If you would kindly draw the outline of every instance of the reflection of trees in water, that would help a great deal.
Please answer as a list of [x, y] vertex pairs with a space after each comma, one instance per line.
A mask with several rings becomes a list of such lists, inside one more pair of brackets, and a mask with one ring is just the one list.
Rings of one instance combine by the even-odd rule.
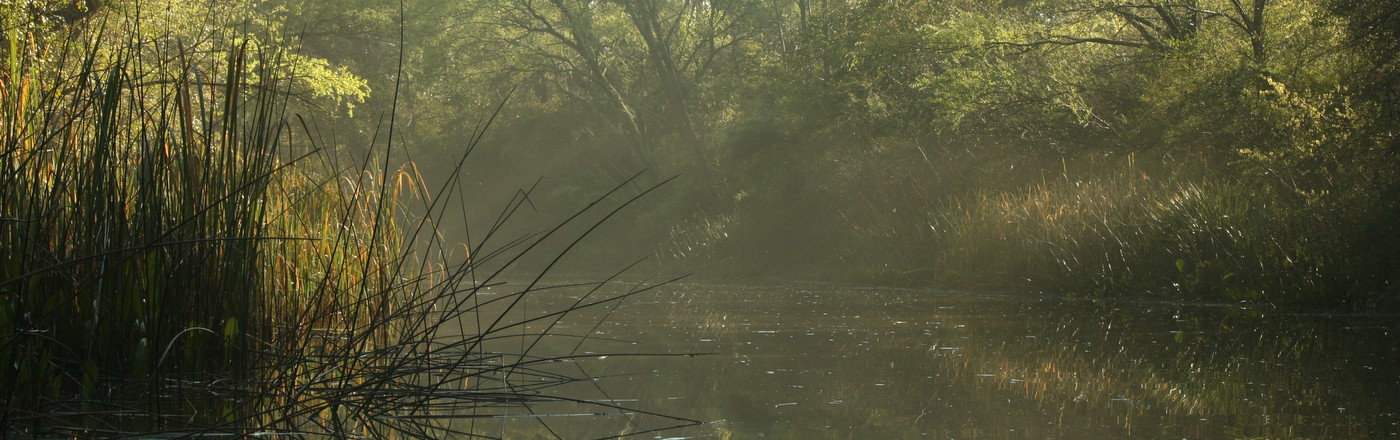
[[[896, 438], [1366, 438], [1370, 428], [1389, 428], [1396, 388], [1387, 368], [1398, 357], [1385, 331], [1395, 329], [1380, 320], [1261, 315], [1258, 311], [1119, 302], [1102, 305], [1046, 298], [818, 287], [679, 283], [661, 295], [626, 304], [611, 315], [605, 336], [634, 349], [713, 353], [697, 357], [590, 360], [584, 365], [613, 398], [637, 399], [631, 404], [712, 423], [663, 434], [672, 437], [801, 439]], [[626, 425], [619, 420], [579, 420], [551, 423], [587, 438], [615, 434]]]
[[1389, 426], [1396, 400], [1394, 377], [1375, 373], [1395, 360], [1394, 337], [1356, 326], [1373, 320], [1268, 316], [1252, 310], [1195, 309], [1170, 311], [1066, 310], [1061, 324], [1028, 323], [1020, 334], [988, 335], [970, 340], [957, 350], [932, 350], [937, 363], [947, 375], [979, 391], [1027, 398], [1045, 412], [1059, 415], [1059, 425], [1087, 423], [1135, 435], [1192, 436], [1260, 436], [1284, 438], [1325, 436], [1364, 437], [1375, 427]]

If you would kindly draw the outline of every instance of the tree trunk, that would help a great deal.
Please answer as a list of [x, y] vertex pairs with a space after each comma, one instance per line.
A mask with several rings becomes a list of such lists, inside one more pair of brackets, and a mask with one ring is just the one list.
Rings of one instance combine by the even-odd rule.
[[690, 100], [694, 85], [677, 63], [672, 44], [661, 20], [660, 2], [656, 0], [633, 0], [622, 2], [624, 9], [646, 44], [649, 62], [658, 77], [661, 88], [661, 111], [666, 122], [680, 137], [693, 161], [692, 168], [697, 173], [702, 190], [708, 193], [715, 191], [713, 173], [708, 156], [705, 152], [706, 139], [697, 128], [690, 110]]
[[1241, 0], [1230, 0], [1237, 16], [1236, 22], [1249, 39], [1251, 46], [1251, 60], [1261, 71], [1267, 67], [1267, 52], [1265, 28], [1265, 10], [1268, 0], [1253, 0], [1249, 8], [1245, 7]]

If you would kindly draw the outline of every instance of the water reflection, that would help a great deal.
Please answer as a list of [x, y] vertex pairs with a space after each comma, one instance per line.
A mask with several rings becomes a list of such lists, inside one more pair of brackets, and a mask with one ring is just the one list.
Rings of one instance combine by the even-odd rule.
[[[1071, 301], [1031, 295], [980, 295], [945, 292], [873, 290], [815, 286], [684, 283], [611, 309], [574, 317], [557, 329], [576, 336], [592, 335], [587, 356], [568, 365], [599, 379], [558, 389], [558, 393], [711, 422], [707, 424], [655, 434], [656, 438], [737, 438], [802, 439], [896, 438], [1392, 438], [1400, 431], [1400, 386], [1396, 373], [1398, 325], [1395, 317], [1286, 315], [1228, 306], [1196, 306], [1164, 303]], [[624, 434], [659, 426], [636, 412], [598, 417], [543, 418], [493, 427], [511, 438], [591, 437]], [[621, 354], [654, 353], [714, 353], [695, 357], [626, 357]]]

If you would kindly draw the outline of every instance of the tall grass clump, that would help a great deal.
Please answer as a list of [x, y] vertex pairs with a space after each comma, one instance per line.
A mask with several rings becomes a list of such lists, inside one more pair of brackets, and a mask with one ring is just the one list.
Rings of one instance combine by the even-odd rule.
[[[280, 202], [269, 196], [283, 163], [276, 156], [280, 140], [272, 81], [246, 93], [241, 88], [249, 51], [231, 51], [222, 69], [229, 76], [197, 85], [195, 66], [174, 61], [161, 67], [141, 65], [141, 48], [135, 44], [119, 47], [23, 44], [11, 29], [3, 98], [3, 150], [0, 154], [3, 264], [0, 292], [6, 300], [0, 319], [5, 345], [0, 362], [17, 366], [3, 375], [11, 405], [40, 405], [31, 399], [67, 391], [68, 386], [79, 383], [82, 395], [93, 396], [100, 373], [137, 377], [211, 364], [227, 371], [241, 370], [231, 349], [245, 346], [263, 323], [253, 322], [262, 304], [262, 249], [275, 239], [270, 225]], [[189, 329], [212, 329], [215, 339], [189, 333], [185, 346], [207, 345], [211, 351], [190, 349], [202, 356], [164, 356], [163, 348]]]
[[1309, 207], [1277, 189], [1241, 178], [1180, 178], [1169, 173], [1155, 178], [1129, 159], [1113, 168], [1072, 176], [1067, 173], [1017, 191], [977, 194], [953, 200], [945, 213], [934, 221], [940, 244], [933, 266], [939, 283], [951, 286], [1048, 290], [1077, 295], [1154, 294], [1173, 299], [1225, 301], [1262, 301], [1282, 305], [1341, 307], [1371, 295], [1384, 286], [1366, 284], [1358, 278], [1365, 269], [1364, 237], [1355, 236], [1340, 216]]
[[[279, 52], [244, 41], [211, 52], [173, 42], [75, 30], [71, 38], [46, 42], [32, 26], [13, 25], [21, 13], [7, 10], [5, 65], [0, 78], [0, 382], [0, 427], [8, 436], [41, 437], [256, 435], [411, 437], [437, 438], [451, 433], [475, 435], [478, 419], [539, 416], [535, 404], [561, 402], [606, 407], [590, 411], [637, 415], [611, 403], [591, 403], [550, 392], [552, 386], [588, 380], [585, 370], [552, 368], [577, 356], [581, 342], [562, 352], [542, 352], [542, 342], [559, 336], [552, 325], [580, 309], [614, 303], [652, 286], [605, 294], [595, 285], [583, 285], [578, 300], [563, 308], [526, 314], [517, 305], [545, 286], [542, 275], [530, 276], [520, 288], [505, 286], [506, 273], [482, 266], [505, 267], [560, 240], [566, 245], [537, 274], [544, 274], [584, 237], [560, 232], [606, 206], [596, 202], [556, 229], [497, 244], [489, 231], [470, 246], [455, 251], [433, 229], [456, 194], [456, 177], [433, 189], [410, 166], [391, 170], [392, 116], [380, 138], [386, 146], [347, 165], [331, 160], [311, 123], [287, 112], [291, 83], [279, 69]], [[502, 340], [521, 341], [514, 351], [500, 351]], [[639, 195], [601, 214], [605, 220]], [[501, 216], [504, 223], [521, 203], [517, 200]]]

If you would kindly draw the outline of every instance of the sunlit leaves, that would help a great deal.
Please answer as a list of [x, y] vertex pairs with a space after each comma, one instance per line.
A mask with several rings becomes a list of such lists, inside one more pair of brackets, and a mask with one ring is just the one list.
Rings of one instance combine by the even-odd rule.
[[[301, 54], [296, 36], [283, 33], [285, 5], [265, 0], [198, 2], [179, 0], [145, 0], [128, 2], [6, 2], [5, 27], [14, 38], [17, 32], [27, 32], [22, 38], [9, 40], [30, 43], [22, 45], [12, 44], [7, 54], [22, 49], [32, 52], [29, 56], [42, 65], [49, 54], [84, 52], [88, 50], [74, 46], [80, 42], [90, 43], [95, 63], [107, 63], [134, 58], [144, 64], [161, 65], [186, 64], [199, 82], [216, 83], [219, 79], [207, 77], [225, 63], [223, 54], [243, 48], [259, 54], [264, 62], [273, 63], [278, 77], [291, 79], [295, 86], [291, 91], [311, 101], [347, 109], [367, 98], [369, 90], [364, 80], [342, 66], [336, 66], [325, 60]], [[69, 11], [82, 11], [81, 22], [75, 18], [60, 28], [44, 22], [44, 11]], [[247, 70], [239, 75], [253, 86], [281, 87], [276, 84], [260, 84], [258, 73], [265, 67], [256, 62], [247, 64]], [[136, 84], [162, 84], [170, 81], [165, 78], [145, 77], [152, 69], [135, 69], [130, 74], [143, 76], [135, 79]], [[45, 68], [76, 70], [78, 65], [45, 65]], [[106, 44], [114, 41], [131, 41], [141, 43], [128, 46]], [[99, 41], [91, 35], [104, 35]]]
[[355, 104], [364, 102], [368, 98], [370, 91], [366, 80], [356, 75], [345, 66], [333, 67], [326, 59], [304, 57], [300, 55], [290, 54], [287, 61], [287, 68], [310, 92], [313, 98], [328, 99], [337, 107], [344, 106], [347, 113], [353, 116]]

